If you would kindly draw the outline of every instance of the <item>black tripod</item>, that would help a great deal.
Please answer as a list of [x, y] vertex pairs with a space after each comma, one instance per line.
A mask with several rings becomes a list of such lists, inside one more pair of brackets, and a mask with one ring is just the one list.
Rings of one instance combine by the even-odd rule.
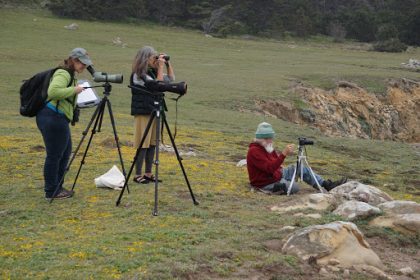
[[[118, 151], [120, 161], [124, 178], [126, 175], [118, 138], [114, 117], [112, 111], [111, 104], [108, 98], [110, 94], [112, 87], [110, 83], [106, 81], [106, 83], [97, 87], [104, 87], [103, 97], [101, 101], [98, 105], [92, 116], [88, 125], [84, 131], [83, 130], [83, 135], [72, 156], [60, 181], [58, 185], [59, 187], [64, 182], [64, 178], [73, 162], [89, 130], [93, 123], [94, 123], [90, 137], [84, 153], [77, 173], [71, 190], [74, 190], [75, 186], [83, 165], [85, 163], [85, 159], [93, 138], [96, 133], [101, 131], [103, 118], [105, 109], [105, 106], [107, 106], [113, 130], [114, 137]], [[51, 203], [56, 195], [60, 189], [58, 186], [49, 202]], [[125, 186], [127, 185], [127, 190], [129, 191], [126, 179]]]
[[135, 165], [140, 152], [140, 150], [149, 132], [154, 119], [156, 119], [156, 136], [155, 167], [155, 185], [154, 206], [153, 215], [156, 216], [158, 215], [158, 194], [159, 172], [159, 147], [160, 139], [161, 119], [162, 119], [167, 131], [174, 149], [176, 156], [182, 171], [190, 193], [191, 197], [193, 201], [194, 205], [198, 205], [199, 203], [195, 198], [182, 162], [182, 158], [180, 156], [173, 137], [166, 119], [164, 108], [165, 104], [164, 97], [164, 93], [158, 92], [154, 93], [147, 93], [155, 97], [154, 105], [154, 109], [152, 112], [140, 143], [137, 148], [136, 153], [134, 157], [133, 162], [126, 178], [125, 184], [121, 191], [117, 201], [116, 200], [116, 205], [119, 206], [124, 192], [126, 187], [128, 188], [127, 183], [130, 177]]

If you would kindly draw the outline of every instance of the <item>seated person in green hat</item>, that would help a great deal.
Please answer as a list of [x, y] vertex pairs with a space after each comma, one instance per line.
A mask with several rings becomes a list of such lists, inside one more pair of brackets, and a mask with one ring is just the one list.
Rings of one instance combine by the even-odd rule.
[[[279, 194], [286, 194], [295, 169], [293, 165], [283, 169], [282, 165], [286, 157], [294, 154], [294, 145], [290, 144], [285, 147], [281, 153], [275, 152], [273, 144], [273, 140], [275, 133], [272, 127], [269, 123], [264, 122], [259, 124], [255, 134], [255, 139], [249, 146], [247, 157], [247, 166], [250, 183], [252, 187], [264, 191]], [[315, 178], [321, 186], [328, 191], [339, 185], [344, 183], [348, 180], [345, 178], [335, 181], [325, 180], [319, 175], [314, 173]], [[303, 171], [303, 181], [317, 189], [318, 189], [315, 179], [312, 176], [308, 167], [304, 166]], [[294, 183], [291, 190], [291, 194], [299, 192], [298, 186]]]

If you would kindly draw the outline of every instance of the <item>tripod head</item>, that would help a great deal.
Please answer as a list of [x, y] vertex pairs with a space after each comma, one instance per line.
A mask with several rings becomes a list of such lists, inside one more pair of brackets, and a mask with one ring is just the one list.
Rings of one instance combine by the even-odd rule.
[[111, 92], [112, 88], [112, 85], [108, 82], [103, 83], [105, 84], [99, 85], [86, 87], [82, 87], [85, 89], [92, 88], [97, 88], [102, 87], [104, 88], [104, 92], [102, 93], [106, 96], [109, 96]]
[[314, 145], [314, 141], [306, 138], [307, 137], [299, 137], [298, 140], [298, 156], [302, 156], [303, 155], [303, 151], [304, 149], [306, 154], [306, 146], [309, 145]]

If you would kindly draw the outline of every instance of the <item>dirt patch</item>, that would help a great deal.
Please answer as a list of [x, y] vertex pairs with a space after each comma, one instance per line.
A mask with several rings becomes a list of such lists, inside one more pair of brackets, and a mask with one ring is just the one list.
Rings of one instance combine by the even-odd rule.
[[[418, 246], [413, 245], [411, 244], [407, 246], [399, 246], [389, 240], [379, 237], [372, 237], [370, 238], [366, 238], [368, 242], [378, 256], [379, 256], [386, 268], [385, 272], [395, 280], [420, 279], [420, 252]], [[399, 274], [398, 270], [407, 267], [411, 267], [415, 273], [410, 277]]]
[[409, 142], [420, 142], [420, 105], [420, 82], [404, 79], [389, 81], [387, 92], [381, 96], [368, 92], [364, 89], [352, 83], [343, 81], [338, 83], [337, 87], [332, 90], [326, 90], [306, 86], [302, 84], [295, 85], [292, 92], [303, 100], [294, 104], [289, 102], [274, 100], [256, 100], [256, 106], [259, 112], [298, 124], [315, 126], [325, 133], [336, 136], [355, 137], [368, 139], [395, 140]]
[[33, 145], [35, 146], [31, 146], [30, 151], [33, 152], [40, 152], [45, 150], [45, 147], [41, 145]]
[[268, 250], [277, 251], [277, 252], [281, 252], [283, 245], [283, 241], [278, 239], [274, 239], [272, 240], [268, 240], [263, 243], [264, 247]]
[[280, 263], [273, 263], [265, 265], [257, 269], [252, 267], [241, 267], [239, 268], [228, 276], [221, 275], [213, 270], [211, 267], [205, 265], [199, 266], [195, 272], [191, 273], [181, 273], [178, 271], [174, 271], [172, 275], [184, 279], [251, 279], [255, 280], [276, 279], [341, 279], [339, 278], [333, 278], [327, 277], [325, 278], [319, 277], [318, 267], [309, 265], [308, 263], [299, 262], [293, 265], [282, 262]]
[[[116, 141], [114, 137], [105, 137], [100, 143], [101, 146], [107, 148], [117, 148]], [[123, 141], [120, 139], [118, 143], [119, 143], [120, 147], [126, 146], [127, 147], [134, 147], [134, 142], [130, 141], [127, 140]]]

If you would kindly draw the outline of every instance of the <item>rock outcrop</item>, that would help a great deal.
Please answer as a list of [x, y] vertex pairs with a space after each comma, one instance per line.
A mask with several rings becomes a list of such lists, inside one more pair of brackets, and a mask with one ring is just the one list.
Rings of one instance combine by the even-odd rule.
[[415, 213], [420, 214], [420, 204], [417, 203], [413, 201], [409, 201], [395, 200], [396, 201], [391, 201], [379, 204], [378, 207], [387, 214], [400, 214]]
[[378, 217], [371, 221], [369, 225], [375, 226], [392, 228], [394, 230], [400, 232], [404, 234], [415, 235], [420, 235], [420, 204], [412, 201], [391, 201], [384, 203], [380, 204], [377, 206], [385, 212], [385, 216]]
[[364, 202], [356, 201], [346, 201], [337, 207], [333, 212], [333, 213], [341, 216], [351, 221], [360, 218], [364, 218], [381, 213], [380, 209], [369, 204]]
[[294, 201], [296, 202], [292, 205], [284, 206], [281, 205], [279, 206], [271, 206], [269, 210], [282, 213], [297, 210], [301, 210], [310, 209], [318, 211], [322, 211], [326, 210], [335, 204], [335, 200], [334, 196], [330, 194], [318, 193], [300, 197]]
[[292, 122], [319, 128], [322, 132], [332, 135], [339, 136], [386, 140], [396, 140], [410, 142], [420, 142], [420, 89], [420, 82], [404, 79], [389, 81], [387, 92], [383, 95], [369, 93], [364, 89], [352, 83], [346, 82], [339, 82], [336, 88], [329, 91], [318, 88], [313, 88], [299, 84], [293, 89], [295, 95], [300, 96], [306, 105], [298, 107], [289, 102], [269, 100], [256, 100], [256, 106], [259, 111]]
[[372, 250], [355, 224], [347, 222], [340, 221], [322, 225], [310, 226], [297, 231], [287, 240], [282, 249], [282, 253], [295, 255], [304, 260], [315, 259], [318, 265], [327, 265], [333, 261], [337, 263], [342, 267], [351, 267], [355, 265], [367, 265], [376, 267], [382, 269], [383, 265], [376, 253]]
[[387, 216], [379, 217], [371, 221], [369, 224], [373, 226], [385, 227], [390, 228], [401, 233], [411, 235], [420, 235], [420, 214], [400, 214], [402, 215]]
[[393, 200], [388, 194], [375, 187], [370, 185], [366, 185], [356, 181], [349, 181], [344, 184], [338, 186], [329, 192], [331, 194], [335, 196], [339, 200], [345, 201], [346, 200], [354, 200], [364, 202], [374, 206], [386, 202]]

